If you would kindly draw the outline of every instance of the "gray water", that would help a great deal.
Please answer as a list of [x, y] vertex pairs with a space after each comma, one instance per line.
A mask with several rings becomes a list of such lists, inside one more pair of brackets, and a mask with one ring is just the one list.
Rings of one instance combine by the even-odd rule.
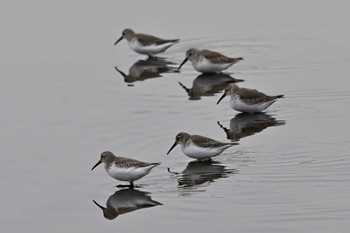
[[[1, 232], [271, 232], [347, 232], [350, 227], [350, 141], [349, 137], [350, 87], [349, 75], [350, 55], [349, 4], [331, 1], [220, 1], [193, 3], [182, 1], [158, 1], [125, 2], [115, 1], [2, 1], [0, 5], [1, 50], [0, 63], [1, 80], [0, 189], [0, 216]], [[109, 177], [101, 166], [90, 172], [104, 150], [112, 150], [115, 154], [145, 161], [163, 163], [147, 176], [136, 182], [140, 186], [134, 191], [119, 189], [115, 186], [122, 183]], [[254, 116], [243, 116], [230, 108], [227, 99], [216, 105], [225, 82], [232, 78], [244, 80], [237, 84], [243, 87], [254, 88], [271, 95], [284, 94], [285, 98], [276, 102], [265, 113]], [[229, 149], [209, 163], [197, 163], [184, 155], [177, 146], [168, 157], [166, 153], [174, 141], [175, 135], [181, 131], [203, 135], [223, 141], [238, 141], [239, 145]], [[241, 56], [245, 59], [230, 68], [227, 75], [216, 77], [201, 76], [187, 63], [179, 73], [173, 70], [184, 58], [186, 50], [191, 47], [212, 49], [230, 56]], [[149, 33], [165, 38], [180, 38], [181, 42], [162, 54], [163, 59], [153, 62], [141, 61], [147, 58], [131, 51], [124, 40], [114, 47], [113, 43], [119, 38], [123, 29], [129, 27], [138, 32]], [[102, 206], [111, 205], [156, 202], [156, 206], [125, 211], [111, 220], [105, 219], [100, 208], [94, 204], [93, 199]], [[115, 68], [125, 73], [125, 79]]]

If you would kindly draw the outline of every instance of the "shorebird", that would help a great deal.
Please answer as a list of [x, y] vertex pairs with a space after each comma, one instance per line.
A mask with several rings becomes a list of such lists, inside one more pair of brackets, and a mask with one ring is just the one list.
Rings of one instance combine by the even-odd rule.
[[163, 52], [176, 43], [179, 42], [179, 39], [163, 39], [150, 35], [138, 33], [136, 33], [131, 29], [126, 29], [122, 31], [122, 36], [116, 41], [114, 45], [116, 45], [124, 38], [128, 41], [129, 47], [134, 51], [141, 54], [147, 55], [151, 57], [152, 57], [159, 53]]
[[238, 143], [228, 142], [229, 143], [220, 142], [210, 138], [204, 136], [196, 135], [191, 135], [185, 132], [179, 132], [175, 138], [175, 142], [166, 154], [169, 154], [174, 147], [180, 143], [182, 151], [188, 157], [203, 161], [209, 160], [213, 157], [218, 155], [228, 148], [234, 145], [238, 145]]
[[260, 112], [264, 110], [274, 103], [279, 98], [285, 97], [282, 95], [269, 96], [265, 94], [254, 89], [240, 88], [235, 83], [231, 83], [226, 86], [223, 94], [219, 100], [218, 99], [217, 105], [227, 95], [231, 97], [230, 102], [231, 107], [235, 110], [242, 112], [249, 113], [255, 113]]
[[228, 57], [218, 52], [207, 50], [199, 50], [195, 48], [190, 48], [192, 49], [187, 50], [185, 59], [183, 61], [178, 68], [179, 70], [189, 59], [192, 63], [193, 68], [199, 72], [206, 73], [218, 73], [228, 68], [239, 61], [244, 59], [241, 57], [236, 58]]
[[101, 154], [100, 160], [92, 167], [91, 171], [100, 164], [103, 163], [105, 167], [106, 172], [114, 179], [122, 181], [126, 181], [130, 183], [130, 187], [133, 187], [134, 185], [133, 181], [137, 180], [148, 174], [152, 169], [161, 163], [147, 163], [132, 159], [123, 157], [119, 157], [115, 156], [112, 152], [106, 151]]

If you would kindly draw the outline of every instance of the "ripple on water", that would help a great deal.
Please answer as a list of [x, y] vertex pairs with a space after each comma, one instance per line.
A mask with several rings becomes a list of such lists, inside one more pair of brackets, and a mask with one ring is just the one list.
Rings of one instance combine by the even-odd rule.
[[[229, 108], [220, 109], [216, 104], [218, 93], [222, 91], [222, 83], [201, 77], [190, 65], [182, 67], [181, 74], [173, 72], [164, 72], [158, 77], [154, 76], [126, 81], [120, 78], [107, 96], [113, 100], [104, 104], [103, 108], [111, 109], [109, 117], [104, 117], [92, 122], [85, 122], [104, 135], [103, 141], [122, 150], [135, 153], [135, 157], [145, 157], [149, 160], [162, 161], [161, 166], [142, 180], [142, 189], [148, 190], [163, 203], [168, 216], [180, 218], [185, 222], [197, 218], [206, 219], [211, 211], [215, 208], [218, 215], [230, 214], [225, 220], [231, 218], [256, 220], [262, 224], [269, 222], [298, 222], [306, 220], [315, 220], [330, 219], [340, 213], [346, 213], [345, 208], [335, 201], [323, 202], [327, 195], [331, 199], [333, 194], [339, 200], [346, 200], [344, 192], [337, 192], [348, 183], [349, 160], [344, 145], [350, 145], [346, 140], [337, 144], [324, 144], [312, 140], [315, 136], [292, 130], [310, 129], [305, 125], [317, 122], [324, 123], [322, 119], [341, 117], [329, 110], [338, 103], [349, 103], [349, 93], [345, 91], [305, 87], [301, 89], [290, 89], [285, 92], [286, 97], [280, 104], [270, 108], [262, 119], [235, 119], [236, 112]], [[327, 64], [336, 60], [326, 60], [322, 57], [315, 59], [316, 55], [311, 53], [299, 59], [296, 53], [284, 48], [294, 43], [298, 44], [306, 42], [292, 37], [282, 41], [278, 41], [249, 37], [236, 38], [231, 36], [219, 37], [190, 38], [173, 47], [171, 56], [166, 58], [166, 62], [179, 63], [184, 59], [186, 49], [200, 45], [205, 45], [207, 49], [217, 50], [227, 55], [242, 56], [246, 59], [228, 70], [233, 72], [229, 77], [248, 80], [254, 74], [270, 74], [290, 72], [308, 72], [316, 69], [321, 70]], [[173, 142], [176, 133], [180, 130], [202, 130], [203, 134], [223, 139], [227, 136], [217, 124], [218, 119], [224, 119], [226, 123], [221, 125], [234, 132], [244, 133], [239, 136], [240, 145], [219, 156], [211, 163], [200, 163], [190, 160], [182, 154], [180, 149], [168, 157], [163, 157]], [[141, 71], [133, 72], [131, 66], [128, 73], [124, 71], [124, 75], [150, 73], [154, 67], [142, 67]], [[327, 109], [320, 107], [325, 102], [331, 107]], [[325, 192], [321, 199], [315, 198], [320, 192]], [[284, 125], [267, 130], [265, 128], [276, 125]], [[129, 81], [135, 86], [131, 88], [126, 85]], [[188, 101], [192, 98], [201, 101]], [[231, 209], [244, 210], [235, 212]], [[120, 98], [120, 94], [128, 97]], [[250, 129], [254, 131], [245, 134]], [[163, 211], [159, 208], [153, 211]], [[221, 78], [225, 80], [227, 76]]]
[[[245, 60], [229, 69], [239, 73], [252, 74], [280, 73], [291, 72], [299, 72], [320, 71], [337, 67], [341, 67], [349, 61], [349, 56], [342, 57], [334, 56], [334, 52], [330, 51], [327, 56], [325, 51], [319, 49], [320, 44], [315, 43], [314, 38], [308, 38], [304, 36], [297, 36], [293, 35], [280, 38], [260, 38], [251, 36], [223, 35], [218, 36], [214, 36], [199, 38], [187, 38], [183, 39], [182, 43], [173, 48], [173, 56], [182, 59], [184, 58], [185, 52], [188, 48], [196, 47], [214, 50], [222, 53], [228, 56], [242, 56]], [[191, 71], [190, 65], [184, 68], [185, 71]], [[322, 43], [328, 43], [323, 40]], [[330, 48], [326, 46], [324, 48]]]

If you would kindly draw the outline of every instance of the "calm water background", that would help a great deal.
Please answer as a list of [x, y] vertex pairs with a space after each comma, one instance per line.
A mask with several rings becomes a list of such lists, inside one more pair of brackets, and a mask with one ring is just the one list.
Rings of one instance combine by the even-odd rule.
[[[349, 5], [344, 2], [296, 1], [221, 1], [194, 3], [187, 1], [97, 2], [75, 1], [1, 1], [0, 6], [0, 68], [1, 81], [0, 90], [1, 113], [0, 154], [0, 223], [2, 232], [116, 232], [347, 232], [350, 227], [350, 142], [349, 133], [350, 93], [349, 76], [350, 54]], [[270, 107], [266, 113], [256, 118], [243, 117], [229, 107], [227, 98], [216, 106], [222, 84], [203, 78], [187, 63], [178, 74], [171, 69], [183, 60], [185, 51], [191, 47], [214, 49], [230, 56], [241, 56], [245, 59], [228, 70], [231, 77], [245, 80], [238, 85], [260, 90], [269, 94], [284, 94], [286, 98], [280, 100]], [[163, 205], [124, 214], [111, 221], [105, 219], [93, 200], [105, 206], [107, 199], [118, 189], [114, 186], [121, 183], [107, 176], [102, 166], [90, 172], [103, 150], [111, 150], [117, 154], [145, 161], [162, 162], [150, 175], [137, 182], [141, 187], [137, 189]], [[161, 76], [140, 81], [134, 79], [124, 82], [124, 77], [115, 70], [115, 65], [128, 76], [134, 63], [146, 58], [130, 50], [124, 40], [114, 48], [113, 44], [125, 27], [166, 38], [181, 38], [181, 42], [162, 54], [167, 64], [151, 65], [150, 77]], [[220, 140], [239, 139], [240, 145], [226, 151], [211, 164], [190, 163], [178, 147], [167, 157], [167, 151], [180, 131], [205, 135]], [[160, 65], [164, 73], [153, 75]], [[178, 82], [187, 88], [187, 92]]]

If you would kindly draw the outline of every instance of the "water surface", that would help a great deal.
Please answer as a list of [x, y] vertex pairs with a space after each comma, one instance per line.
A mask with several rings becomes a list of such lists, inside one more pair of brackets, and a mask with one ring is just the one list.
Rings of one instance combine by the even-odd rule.
[[[350, 39], [348, 7], [344, 4], [296, 1], [287, 3], [278, 1], [250, 2], [243, 1], [190, 3], [186, 1], [178, 1], [171, 4], [153, 0], [142, 3], [136, 8], [133, 3], [119, 2], [88, 3], [84, 1], [65, 2], [27, 1], [23, 2], [3, 1], [0, 10], [0, 25], [2, 32], [0, 47], [1, 100], [0, 174], [1, 206], [0, 219], [3, 232], [43, 231], [58, 232], [94, 232], [99, 231], [154, 232], [347, 232], [350, 226], [350, 179], [349, 128], [350, 90], [348, 70], [350, 59], [348, 43]], [[110, 150], [119, 155], [162, 164], [137, 183], [139, 187], [135, 191], [117, 189], [118, 184], [104, 172], [102, 166], [92, 172], [90, 170], [104, 150]], [[265, 113], [252, 116], [239, 114], [230, 108], [227, 99], [216, 105], [224, 84], [234, 82], [243, 87], [254, 88], [271, 95], [284, 94], [285, 98], [277, 101]], [[177, 146], [168, 157], [167, 152], [179, 131], [204, 135], [223, 141], [238, 141], [239, 145], [229, 149], [209, 163], [198, 163], [184, 156]], [[233, 56], [242, 56], [244, 60], [236, 64], [225, 74], [212, 77], [198, 74], [187, 62], [178, 73], [175, 68], [184, 58], [186, 50], [191, 47], [212, 49]], [[172, 47], [157, 60], [151, 60], [130, 50], [125, 41], [113, 46], [125, 27], [166, 38], [180, 38], [182, 42]], [[111, 214], [114, 218], [113, 206], [121, 205], [123, 210], [112, 221], [105, 218], [101, 209], [93, 201], [102, 206], [112, 208]], [[133, 204], [134, 210], [124, 209]]]

